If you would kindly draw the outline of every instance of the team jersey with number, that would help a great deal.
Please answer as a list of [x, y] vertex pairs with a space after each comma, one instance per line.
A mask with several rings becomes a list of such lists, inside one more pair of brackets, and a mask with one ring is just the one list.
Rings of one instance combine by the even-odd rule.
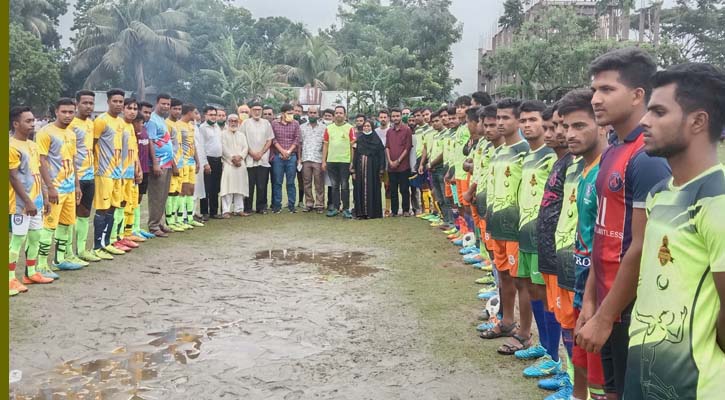
[[113, 117], [107, 113], [103, 113], [94, 120], [94, 137], [97, 141], [94, 151], [95, 159], [95, 175], [102, 177], [110, 177], [116, 179], [120, 179], [122, 174], [121, 168], [122, 134], [124, 122], [122, 118], [118, 117]]
[[493, 207], [495, 194], [494, 179], [494, 164], [493, 162], [500, 152], [504, 147], [504, 145], [500, 145], [493, 149], [487, 168], [485, 182], [486, 192], [485, 197], [486, 205], [486, 232], [491, 232], [491, 224], [488, 222], [491, 220], [493, 213]]
[[184, 165], [189, 166], [195, 166], [196, 164], [194, 156], [195, 154], [195, 142], [194, 127], [192, 122], [184, 122], [180, 120], [178, 125], [180, 130], [182, 143], [182, 148], [184, 161]]
[[463, 168], [463, 163], [467, 158], [463, 152], [464, 147], [470, 139], [470, 132], [466, 124], [462, 124], [455, 132], [452, 156], [453, 160], [453, 165], [455, 165], [455, 180], [462, 180], [466, 179], [466, 172]]
[[540, 272], [552, 275], [557, 275], [556, 248], [556, 229], [562, 206], [564, 195], [564, 184], [568, 167], [572, 164], [573, 157], [569, 152], [557, 160], [553, 165], [545, 186], [537, 220], [537, 249]]
[[[38, 210], [42, 210], [43, 204], [41, 179], [40, 170], [40, 155], [37, 143], [28, 140], [22, 141], [10, 136], [9, 143], [9, 170], [17, 169], [19, 179], [30, 199]], [[9, 185], [9, 214], [24, 214], [26, 205], [21, 197], [16, 193], [11, 185]]]
[[553, 165], [556, 160], [556, 154], [550, 147], [542, 145], [539, 149], [529, 151], [523, 160], [522, 171], [522, 177], [518, 194], [519, 214], [520, 214], [519, 225], [519, 248], [521, 252], [533, 253], [537, 253], [537, 238], [536, 223], [546, 183]]
[[122, 177], [125, 179], [135, 179], [135, 164], [138, 157], [138, 144], [134, 129], [132, 124], [124, 122], [124, 126], [122, 136], [122, 168], [123, 172]]
[[595, 184], [599, 169], [599, 156], [591, 165], [585, 167], [582, 172], [577, 189], [577, 205], [578, 219], [576, 232], [575, 251], [574, 257], [575, 265], [575, 285], [574, 308], [581, 309], [585, 285], [589, 274], [589, 269], [591, 265], [591, 250], [593, 242], [594, 229], [598, 208], [596, 186]]
[[519, 241], [519, 216], [518, 193], [522, 176], [523, 161], [530, 148], [526, 141], [522, 140], [514, 144], [500, 146], [500, 150], [492, 161], [493, 169], [493, 185], [494, 189], [492, 209], [492, 214], [486, 223], [491, 225], [490, 231], [492, 238], [498, 240]]
[[75, 117], [68, 128], [73, 131], [76, 137], [76, 147], [75, 164], [76, 172], [80, 180], [94, 180], [94, 159], [93, 152], [94, 130], [94, 121], [89, 118], [85, 120]]
[[50, 177], [54, 186], [60, 195], [75, 192], [75, 175], [74, 158], [76, 151], [76, 139], [74, 134], [67, 129], [62, 129], [52, 123], [45, 126], [36, 133], [35, 140], [38, 145], [39, 155], [47, 157]]
[[577, 210], [577, 190], [580, 177], [584, 164], [582, 158], [577, 156], [567, 170], [563, 188], [563, 198], [561, 210], [555, 232], [558, 287], [574, 292], [575, 280], [574, 244], [576, 236], [576, 231], [578, 215]]

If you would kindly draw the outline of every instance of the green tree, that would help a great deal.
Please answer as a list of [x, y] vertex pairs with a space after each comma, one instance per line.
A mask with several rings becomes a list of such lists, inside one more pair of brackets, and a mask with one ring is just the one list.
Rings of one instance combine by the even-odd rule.
[[694, 61], [706, 62], [725, 67], [725, 0], [679, 0], [674, 8], [662, 10], [661, 21], [661, 30], [663, 38], [676, 45], [680, 51], [680, 55], [685, 58]]
[[524, 21], [524, 16], [523, 5], [521, 0], [506, 0], [504, 3], [504, 10], [503, 15], [499, 16], [498, 23], [499, 27], [504, 28], [510, 28], [516, 31], [520, 28]]
[[27, 32], [20, 24], [11, 23], [9, 31], [10, 101], [11, 105], [26, 105], [32, 107], [38, 113], [46, 113], [53, 101], [57, 99], [61, 90], [60, 67], [54, 54], [45, 51], [39, 39], [34, 34]]
[[183, 75], [185, 72], [180, 64], [190, 53], [189, 35], [183, 30], [188, 24], [187, 14], [182, 9], [189, 4], [186, 0], [120, 0], [118, 1], [99, 4], [88, 10], [89, 24], [81, 33], [77, 41], [77, 52], [73, 61], [73, 73], [90, 72], [85, 81], [85, 87], [93, 87], [114, 74], [121, 74], [135, 86], [137, 96], [142, 100], [145, 95], [146, 83], [145, 70], [151, 66], [164, 70], [165, 74]]
[[308, 36], [292, 41], [290, 46], [286, 49], [286, 54], [285, 61], [290, 67], [288, 71], [288, 77], [304, 86], [318, 87], [324, 89], [333, 89], [337, 86], [340, 76], [336, 70], [340, 62], [337, 51], [331, 46], [329, 38], [322, 34], [315, 36]]
[[42, 41], [44, 45], [52, 47], [60, 47], [60, 37], [55, 27], [58, 23], [59, 17], [65, 14], [67, 10], [67, 0], [12, 0], [10, 3], [10, 20], [23, 26], [24, 29], [30, 32]]

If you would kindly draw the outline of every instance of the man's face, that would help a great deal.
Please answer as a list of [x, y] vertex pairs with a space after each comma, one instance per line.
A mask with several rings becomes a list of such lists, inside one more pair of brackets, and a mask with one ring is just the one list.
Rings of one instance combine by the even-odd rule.
[[58, 122], [62, 125], [66, 126], [70, 124], [75, 116], [76, 109], [75, 105], [60, 105], [55, 111]]
[[215, 110], [208, 110], [205, 114], [205, 120], [208, 121], [215, 123], [217, 119], [217, 111]]
[[218, 111], [217, 109], [217, 122], [222, 121], [226, 121], [226, 114], [225, 110], [223, 110], [219, 109]]
[[341, 108], [336, 108], [334, 111], [334, 119], [337, 124], [340, 124], [344, 123], [345, 119], [345, 111]]
[[[195, 109], [194, 112], [193, 119], [196, 123], [197, 122], [201, 121], [201, 115], [198, 109]], [[145, 121], [147, 121], [146, 118]], [[145, 114], [144, 117], [145, 119]]]
[[395, 125], [397, 125], [401, 123], [402, 116], [401, 112], [393, 111], [390, 116], [391, 120], [391, 122]]
[[355, 122], [356, 127], [361, 129], [365, 121], [365, 118], [361, 117], [356, 117]]
[[34, 130], [35, 118], [32, 112], [28, 111], [22, 113], [19, 117], [17, 121], [12, 121], [13, 129], [14, 131], [20, 134], [25, 134], [29, 136]]
[[519, 124], [523, 132], [524, 137], [528, 141], [537, 141], [542, 137], [543, 133], [543, 122], [540, 112], [521, 112], [519, 118]]
[[144, 122], [148, 122], [150, 119], [152, 111], [152, 108], [150, 107], [141, 107], [141, 109], [140, 111], [144, 119]]
[[563, 127], [566, 137], [567, 143], [569, 150], [572, 154], [577, 156], [585, 154], [597, 147], [599, 139], [599, 128], [594, 118], [585, 110], [579, 110], [568, 114], [563, 117]]
[[264, 119], [265, 119], [271, 122], [272, 121], [274, 120], [274, 114], [272, 109], [264, 109], [262, 114]]
[[303, 112], [303, 108], [301, 106], [297, 106], [297, 105], [293, 107], [293, 114], [298, 116], [302, 116]]
[[237, 116], [232, 116], [227, 120], [227, 124], [229, 125], [230, 130], [235, 131], [239, 128], [240, 124], [240, 118]]
[[291, 109], [290, 111], [286, 111], [281, 113], [281, 120], [288, 123], [293, 121], [294, 119], [294, 113]]
[[139, 133], [142, 131], [143, 127], [143, 121], [138, 120], [134, 120], [132, 123], [134, 130], [134, 132], [138, 134]]
[[422, 113], [423, 123], [427, 124], [430, 122], [431, 114], [432, 114], [431, 111], [426, 109]]
[[165, 117], [169, 115], [169, 112], [171, 105], [170, 99], [164, 99], [162, 98], [157, 100], [156, 111], [161, 117]]
[[468, 107], [464, 105], [459, 105], [461, 106], [456, 106], [456, 116], [459, 120], [460, 121], [464, 121], [465, 119], [465, 113]]
[[513, 109], [508, 108], [504, 109], [499, 108], [497, 111], [497, 128], [500, 134], [505, 137], [509, 137], [517, 132], [519, 125], [518, 120], [514, 114]]
[[654, 89], [648, 105], [648, 110], [640, 123], [644, 129], [643, 135], [644, 139], [644, 150], [648, 155], [668, 158], [679, 154], [687, 149], [691, 135], [688, 128], [689, 116], [685, 114], [683, 110], [676, 100], [676, 82]]
[[478, 134], [478, 121], [473, 120], [469, 118], [467, 118], [466, 122], [468, 130], [472, 136], [477, 136]]
[[170, 117], [174, 120], [178, 120], [181, 116], [182, 106], [180, 105], [178, 106], [174, 106], [170, 108]]
[[556, 148], [555, 139], [555, 131], [553, 118], [547, 121], [542, 121], [543, 133], [544, 141], [545, 145], [552, 148]]
[[604, 71], [595, 75], [592, 81], [591, 87], [593, 92], [593, 97], [591, 103], [593, 107], [597, 123], [601, 126], [610, 125], [615, 125], [622, 121], [626, 121], [640, 103], [637, 94], [642, 89], [633, 89], [628, 87], [619, 81], [620, 76], [618, 71]]
[[444, 111], [440, 113], [441, 122], [443, 126], [447, 128], [449, 124], [449, 117], [448, 113]]
[[240, 117], [240, 119], [246, 119], [250, 114], [250, 107], [245, 104], [242, 105], [237, 108], [237, 113]]
[[310, 106], [307, 113], [308, 117], [309, 118], [315, 118], [315, 119], [319, 118], [319, 112], [317, 108], [313, 106], [311, 106], [311, 108]]
[[123, 109], [124, 96], [120, 95], [113, 95], [108, 101], [108, 112], [113, 115], [117, 115], [121, 113]]
[[79, 117], [83, 119], [88, 118], [92, 113], [94, 108], [95, 102], [95, 97], [87, 95], [82, 95], [77, 103], [77, 112]]
[[422, 125], [423, 123], [423, 121], [422, 112], [418, 111], [413, 114], [414, 118], [414, 123], [417, 125]]
[[382, 127], [386, 127], [387, 126], [389, 122], [389, 118], [388, 114], [384, 113], [380, 113], [378, 117], [379, 122]]
[[500, 139], [501, 135], [498, 130], [498, 123], [496, 117], [484, 117], [484, 134], [487, 140], [492, 142], [496, 142]]
[[129, 104], [124, 106], [123, 115], [124, 119], [128, 122], [132, 122], [136, 117], [138, 113], [138, 105], [135, 103], [131, 103]]
[[[251, 117], [255, 120], [259, 120], [260, 118], [263, 114], [263, 110], [261, 106], [255, 106], [251, 108]], [[267, 110], [270, 111], [271, 113], [271, 110]]]
[[333, 121], [334, 119], [334, 115], [328, 112], [327, 112], [323, 114], [323, 119], [328, 123]]
[[442, 124], [440, 116], [437, 116], [431, 119], [431, 124], [434, 130], [439, 131], [442, 129], [443, 129], [443, 124]]
[[401, 111], [401, 117], [407, 115], [409, 116], [411, 114], [411, 110], [407, 108], [403, 108]]

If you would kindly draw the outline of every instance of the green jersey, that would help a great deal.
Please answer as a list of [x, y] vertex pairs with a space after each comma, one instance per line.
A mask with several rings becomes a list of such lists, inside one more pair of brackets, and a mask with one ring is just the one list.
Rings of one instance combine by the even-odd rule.
[[519, 216], [518, 193], [522, 176], [522, 170], [523, 160], [529, 150], [529, 146], [526, 141], [522, 140], [512, 145], [501, 145], [501, 149], [492, 161], [493, 167], [494, 194], [491, 218], [486, 222], [491, 225], [490, 231], [492, 238], [498, 240], [519, 241]]
[[486, 205], [485, 203], [486, 213], [485, 217], [486, 219], [486, 231], [490, 233], [491, 231], [491, 224], [488, 222], [491, 220], [493, 213], [494, 196], [495, 192], [494, 183], [494, 178], [493, 161], [504, 147], [505, 146], [501, 145], [493, 148], [486, 172], [485, 182], [485, 191], [486, 189], [485, 197]]
[[429, 124], [425, 124], [416, 128], [413, 138], [415, 145], [416, 159], [419, 159], [422, 155], [423, 149], [427, 142], [428, 138], [428, 133], [432, 131], [432, 129]]
[[555, 233], [556, 248], [558, 287], [574, 292], [575, 278], [574, 243], [575, 243], [577, 222], [578, 218], [577, 209], [577, 189], [584, 163], [581, 157], [578, 157], [573, 160], [571, 165], [567, 168], [564, 183], [562, 205]]
[[446, 131], [448, 130], [444, 129], [440, 131], [433, 131], [429, 134], [430, 140], [427, 146], [428, 161], [431, 162], [441, 155], [443, 152]]
[[555, 153], [552, 148], [544, 145], [535, 150], [530, 150], [523, 160], [522, 171], [522, 176], [518, 196], [518, 201], [520, 213], [519, 226], [519, 247], [520, 251], [530, 253], [537, 253], [537, 236], [536, 227], [537, 219], [545, 186], [553, 165], [557, 158]]
[[591, 254], [593, 243], [594, 232], [598, 210], [598, 199], [596, 187], [596, 181], [599, 170], [599, 158], [590, 165], [584, 168], [581, 175], [577, 189], [577, 206], [578, 218], [576, 236], [574, 262], [575, 260], [575, 285], [574, 308], [581, 309], [583, 299], [583, 295], [591, 264]]
[[443, 148], [443, 163], [449, 167], [453, 166], [452, 158], [454, 150], [455, 138], [454, 138], [456, 130], [453, 128], [448, 128], [442, 136]]
[[485, 150], [488, 143], [485, 139], [481, 138], [478, 141], [469, 153], [468, 158], [471, 158], [473, 168], [470, 180], [470, 185], [475, 184], [473, 183], [479, 184], [479, 171], [481, 164], [482, 160], [485, 156]]
[[463, 163], [467, 157], [463, 153], [464, 146], [467, 144], [470, 138], [470, 133], [466, 124], [461, 124], [456, 131], [454, 140], [453, 163], [455, 166], [455, 180], [462, 180], [466, 179], [466, 171], [463, 170]]
[[632, 313], [624, 398], [631, 399], [718, 399], [725, 395], [725, 352], [718, 346], [716, 326], [721, 303], [713, 277], [715, 273], [723, 274], [725, 268], [725, 170], [718, 164], [681, 186], [674, 186], [671, 177], [652, 187], [646, 201], [646, 211], [648, 218], [645, 230], [636, 301]]

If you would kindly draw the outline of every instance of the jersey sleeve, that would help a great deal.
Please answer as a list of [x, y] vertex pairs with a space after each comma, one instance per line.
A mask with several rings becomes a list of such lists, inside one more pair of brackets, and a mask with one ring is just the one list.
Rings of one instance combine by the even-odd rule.
[[632, 204], [633, 208], [645, 208], [647, 196], [652, 188], [658, 183], [672, 175], [669, 166], [663, 158], [657, 157], [650, 157], [644, 151], [640, 151], [632, 160], [629, 164], [626, 172], [628, 176], [626, 177], [625, 182], [631, 182]]
[[106, 127], [106, 122], [104, 119], [100, 118], [96, 118], [93, 123], [94, 125], [93, 133], [94, 135], [94, 139], [99, 139], [101, 136]]
[[9, 148], [9, 169], [11, 170], [19, 168], [21, 163], [20, 154], [18, 150], [13, 147]]
[[323, 139], [324, 142], [329, 142], [329, 134], [327, 128], [326, 128], [324, 132]]
[[39, 154], [42, 155], [47, 156], [49, 151], [51, 140], [50, 135], [44, 131], [40, 131], [36, 136], [36, 142], [38, 146]]
[[355, 129], [353, 128], [351, 128], [349, 132], [349, 141], [351, 142], [355, 142], [356, 140], [356, 136]]
[[149, 120], [145, 125], [147, 133], [148, 139], [153, 141], [157, 139], [158, 135], [158, 130], [157, 125], [152, 121], [154, 120]]
[[697, 227], [703, 238], [709, 259], [709, 264], [712, 272], [725, 272], [725, 240], [721, 240], [725, 235], [725, 226], [722, 222], [725, 217], [725, 194], [709, 199], [709, 200], [701, 210]]

